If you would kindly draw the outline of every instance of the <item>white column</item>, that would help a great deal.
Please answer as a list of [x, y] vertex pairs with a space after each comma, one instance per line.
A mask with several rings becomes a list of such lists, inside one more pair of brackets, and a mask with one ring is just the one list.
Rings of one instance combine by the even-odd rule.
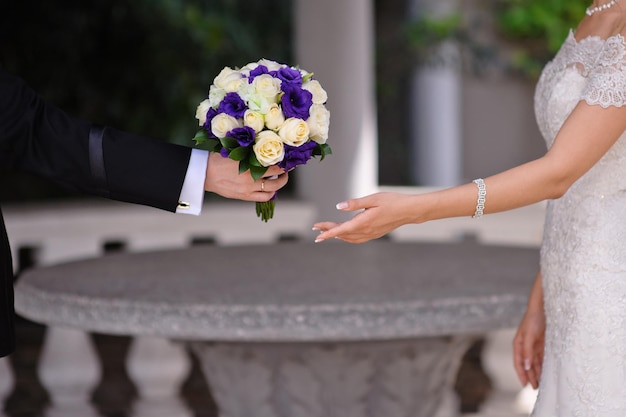
[[[434, 53], [437, 57], [430, 63], [425, 63], [416, 69], [413, 82], [413, 110], [412, 125], [414, 143], [413, 152], [413, 179], [418, 185], [433, 186], [449, 186], [458, 184], [461, 178], [462, 131], [461, 124], [461, 96], [462, 80], [460, 72], [460, 53], [457, 45], [453, 41], [443, 43]], [[413, 0], [411, 16], [445, 17], [459, 11], [457, 0]]]
[[328, 93], [328, 107], [331, 113], [331, 124], [328, 142], [335, 153], [320, 163], [312, 161], [297, 170], [298, 196], [316, 205], [321, 219], [330, 220], [339, 217], [334, 205], [346, 198], [360, 196], [375, 191], [378, 181], [377, 158], [377, 128], [374, 83], [373, 41], [374, 37], [373, 18], [373, 6], [371, 0], [295, 0], [295, 28], [296, 62], [303, 68], [314, 73]]

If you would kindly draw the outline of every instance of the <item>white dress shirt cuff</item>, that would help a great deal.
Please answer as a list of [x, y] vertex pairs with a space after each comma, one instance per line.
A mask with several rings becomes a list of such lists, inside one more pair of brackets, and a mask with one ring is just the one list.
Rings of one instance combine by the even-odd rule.
[[208, 160], [208, 151], [196, 149], [192, 149], [188, 167], [180, 195], [179, 202], [176, 213], [180, 213], [198, 215], [201, 213], [204, 195], [204, 185]]

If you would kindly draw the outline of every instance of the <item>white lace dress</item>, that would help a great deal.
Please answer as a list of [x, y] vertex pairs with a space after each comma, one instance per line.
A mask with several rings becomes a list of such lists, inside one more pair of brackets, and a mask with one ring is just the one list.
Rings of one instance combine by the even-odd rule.
[[[626, 417], [626, 133], [590, 171], [577, 181], [563, 197], [549, 202], [541, 254], [541, 264], [547, 320], [546, 349], [538, 399], [533, 413], [533, 417]], [[580, 100], [605, 107], [626, 105], [626, 42], [620, 34], [605, 40], [592, 36], [576, 42], [572, 31], [556, 56], [545, 68], [538, 83], [535, 95], [535, 112], [540, 129], [549, 147], [568, 115]]]

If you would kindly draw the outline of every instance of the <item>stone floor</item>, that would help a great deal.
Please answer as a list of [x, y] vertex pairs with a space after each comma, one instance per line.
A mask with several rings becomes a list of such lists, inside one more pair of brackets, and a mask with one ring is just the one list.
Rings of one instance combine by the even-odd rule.
[[[5, 403], [5, 414], [9, 417], [41, 417], [49, 400], [36, 375], [36, 364], [45, 330], [44, 327], [24, 320], [19, 320], [17, 328], [18, 350], [12, 355], [11, 360], [15, 370], [15, 387]], [[137, 392], [124, 369], [124, 360], [130, 341], [127, 337], [100, 335], [94, 335], [93, 339], [103, 364], [103, 381], [93, 393], [93, 402], [103, 417], [130, 417], [129, 411]], [[490, 392], [490, 384], [486, 375], [482, 372], [480, 362], [481, 343], [479, 341], [467, 352], [458, 375], [456, 388], [461, 400], [462, 413], [478, 417], [477, 409]], [[206, 383], [195, 362], [191, 374], [183, 386], [182, 396], [193, 413], [194, 417], [217, 417], [216, 408]]]

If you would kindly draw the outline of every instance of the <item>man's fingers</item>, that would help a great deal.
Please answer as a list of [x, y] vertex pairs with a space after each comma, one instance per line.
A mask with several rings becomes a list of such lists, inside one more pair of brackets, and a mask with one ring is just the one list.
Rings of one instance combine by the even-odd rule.
[[283, 169], [275, 165], [273, 165], [268, 168], [264, 175], [266, 177], [277, 176], [285, 172]]
[[287, 183], [288, 179], [288, 173], [282, 173], [281, 175], [275, 176], [268, 178], [264, 178], [258, 181], [262, 184], [262, 191], [269, 192], [273, 192], [277, 191], [283, 187]]

